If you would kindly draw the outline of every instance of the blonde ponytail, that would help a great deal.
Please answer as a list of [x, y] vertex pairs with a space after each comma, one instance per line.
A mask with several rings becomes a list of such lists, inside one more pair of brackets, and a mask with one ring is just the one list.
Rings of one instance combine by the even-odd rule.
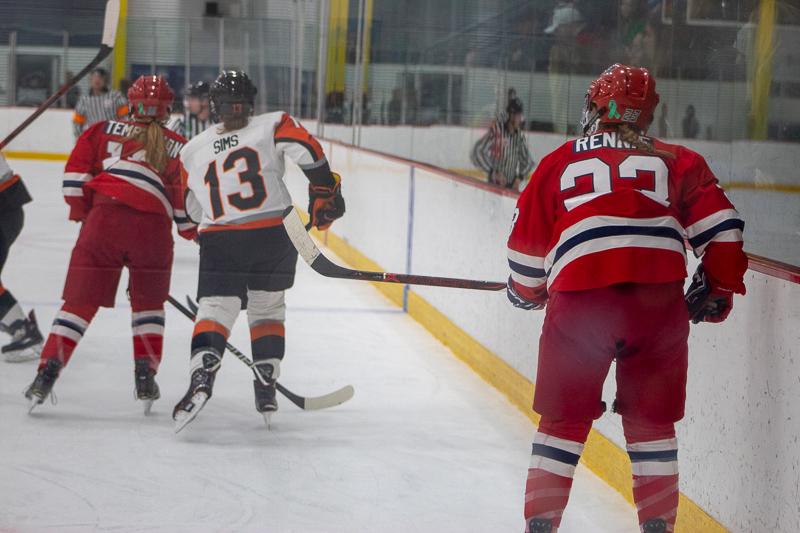
[[620, 139], [629, 144], [637, 150], [646, 153], [674, 159], [674, 154], [665, 150], [661, 150], [655, 149], [653, 143], [650, 139], [644, 138], [641, 135], [637, 130], [626, 124], [621, 124], [617, 126], [617, 131]]
[[160, 173], [166, 168], [168, 160], [165, 137], [160, 124], [156, 121], [152, 121], [145, 125], [142, 124], [129, 139], [134, 141], [141, 145], [145, 152], [145, 161]]

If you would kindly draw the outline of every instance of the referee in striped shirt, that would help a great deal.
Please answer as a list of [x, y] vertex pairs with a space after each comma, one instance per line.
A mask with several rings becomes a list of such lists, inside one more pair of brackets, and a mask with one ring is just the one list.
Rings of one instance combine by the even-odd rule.
[[85, 129], [98, 122], [127, 117], [129, 111], [127, 99], [118, 91], [110, 90], [108, 86], [109, 76], [108, 72], [102, 68], [95, 68], [90, 75], [90, 88], [89, 93], [80, 97], [76, 106], [73, 118], [73, 128], [76, 139]]
[[522, 130], [523, 120], [523, 107], [519, 98], [514, 97], [509, 100], [505, 113], [501, 113], [489, 130], [474, 146], [471, 156], [474, 165], [486, 172], [488, 181], [502, 187], [517, 190], [521, 181], [527, 179], [533, 168], [535, 163], [528, 149], [525, 136]]
[[167, 123], [167, 127], [189, 140], [206, 130], [214, 123], [211, 116], [210, 103], [210, 87], [208, 82], [200, 81], [187, 87], [185, 91], [184, 104], [185, 112], [183, 116], [175, 116]]

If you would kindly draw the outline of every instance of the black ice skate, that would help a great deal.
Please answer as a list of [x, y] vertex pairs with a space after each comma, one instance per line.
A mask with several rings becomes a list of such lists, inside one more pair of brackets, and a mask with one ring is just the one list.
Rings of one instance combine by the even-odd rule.
[[278, 405], [276, 395], [276, 379], [271, 378], [275, 375], [275, 366], [270, 362], [262, 362], [255, 363], [266, 384], [258, 380], [254, 380], [254, 394], [256, 410], [263, 416], [268, 429], [270, 428], [271, 422], [271, 415], [278, 410]]
[[22, 362], [38, 359], [42, 348], [43, 341], [43, 337], [38, 327], [34, 311], [30, 311], [28, 319], [18, 320], [11, 324], [6, 330], [12, 337], [11, 342], [1, 348], [5, 361], [10, 362]]
[[651, 519], [646, 521], [642, 526], [642, 533], [665, 533], [667, 530], [667, 524], [665, 520], [660, 518], [656, 519]]
[[551, 533], [552, 529], [553, 529], [552, 520], [548, 519], [534, 518], [529, 521], [529, 533]]
[[135, 377], [136, 397], [143, 402], [144, 414], [149, 415], [154, 401], [160, 398], [160, 391], [158, 385], [155, 380], [156, 371], [151, 368], [148, 360], [137, 360], [135, 363]]
[[39, 370], [35, 379], [25, 392], [25, 397], [30, 400], [29, 413], [33, 411], [35, 407], [43, 403], [46, 398], [51, 394], [53, 387], [62, 366], [61, 362], [55, 359], [49, 359], [43, 368]]
[[220, 356], [210, 351], [196, 353], [192, 357], [193, 368], [198, 357], [203, 358], [199, 362], [202, 366], [192, 371], [190, 386], [183, 398], [178, 402], [173, 411], [173, 418], [175, 422], [175, 433], [179, 432], [197, 416], [211, 396], [216, 373], [219, 368], [221, 360]]

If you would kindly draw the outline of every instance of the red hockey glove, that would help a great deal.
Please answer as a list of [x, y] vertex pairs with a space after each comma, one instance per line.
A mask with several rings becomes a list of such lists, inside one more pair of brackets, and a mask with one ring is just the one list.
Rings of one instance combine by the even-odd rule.
[[691, 321], [695, 324], [700, 322], [719, 323], [726, 319], [733, 307], [733, 291], [720, 286], [711, 278], [707, 276], [701, 263], [697, 269], [685, 297]]
[[539, 302], [530, 301], [521, 296], [514, 286], [513, 281], [510, 276], [507, 285], [507, 296], [510, 302], [516, 307], [525, 310], [540, 310], [544, 308], [546, 303], [545, 301]]
[[345, 212], [345, 202], [341, 193], [341, 177], [336, 172], [331, 172], [336, 183], [332, 186], [322, 186], [309, 183], [309, 205], [310, 225], [320, 230], [327, 230], [335, 220], [342, 217]]

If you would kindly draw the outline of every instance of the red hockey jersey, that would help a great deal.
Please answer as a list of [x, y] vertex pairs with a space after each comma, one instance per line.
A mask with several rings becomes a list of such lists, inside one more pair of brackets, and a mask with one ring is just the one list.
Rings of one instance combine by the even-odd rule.
[[178, 155], [187, 140], [163, 126], [162, 130], [165, 136], [168, 161], [164, 171], [160, 173], [144, 160], [144, 151], [140, 144], [129, 139], [134, 129], [141, 126], [129, 121], [105, 121], [94, 124], [79, 137], [66, 165], [63, 183], [63, 193], [70, 208], [69, 219], [83, 220], [92, 206], [92, 195], [96, 192], [115, 199], [139, 211], [162, 214], [175, 220], [180, 235], [188, 239], [193, 238], [196, 233], [196, 226], [186, 215], [180, 180], [180, 167]]
[[621, 283], [664, 283], [682, 280], [687, 276], [685, 244], [687, 240], [697, 256], [702, 256], [706, 272], [718, 285], [744, 294], [743, 276], [747, 263], [742, 241], [743, 221], [721, 188], [702, 156], [684, 147], [652, 140], [655, 149], [673, 154], [669, 157], [638, 151], [617, 137], [616, 131], [602, 133], [567, 142], [542, 160], [518, 201], [508, 245], [508, 257], [514, 288], [529, 301], [544, 302], [548, 292], [586, 290]]

